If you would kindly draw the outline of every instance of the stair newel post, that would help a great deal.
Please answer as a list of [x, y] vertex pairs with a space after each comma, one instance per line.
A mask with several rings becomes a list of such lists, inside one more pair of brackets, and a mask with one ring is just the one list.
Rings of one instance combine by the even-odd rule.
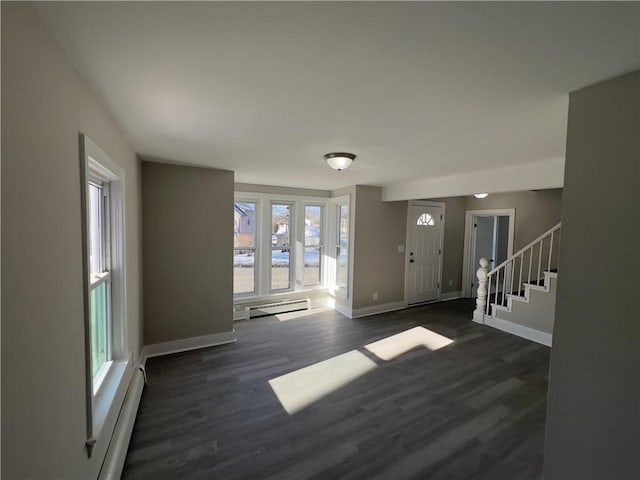
[[474, 321], [480, 323], [484, 323], [484, 313], [486, 309], [487, 299], [488, 267], [489, 261], [485, 258], [481, 258], [479, 261], [480, 267], [477, 271], [476, 276], [478, 281], [476, 305], [476, 308], [473, 315]]

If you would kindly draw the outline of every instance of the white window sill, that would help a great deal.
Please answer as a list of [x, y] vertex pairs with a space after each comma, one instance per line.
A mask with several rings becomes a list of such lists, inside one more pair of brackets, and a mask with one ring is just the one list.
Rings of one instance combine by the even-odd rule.
[[93, 430], [94, 438], [99, 439], [102, 429], [113, 410], [119, 410], [120, 405], [115, 405], [118, 394], [121, 389], [127, 387], [126, 382], [123, 381], [127, 375], [129, 368], [129, 361], [112, 361], [107, 364], [97, 373], [104, 375], [99, 385], [93, 399]]
[[109, 374], [114, 361], [108, 361], [103, 364], [98, 371], [94, 377], [92, 382], [93, 386], [93, 394], [95, 399], [96, 394], [100, 391], [100, 387], [102, 386], [105, 379]]

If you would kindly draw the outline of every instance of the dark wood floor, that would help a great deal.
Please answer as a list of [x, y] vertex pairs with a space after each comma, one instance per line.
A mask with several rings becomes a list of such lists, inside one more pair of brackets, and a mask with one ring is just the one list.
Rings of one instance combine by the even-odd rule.
[[[234, 344], [150, 359], [147, 363], [148, 384], [143, 394], [123, 474], [123, 479], [393, 479], [538, 479], [541, 473], [549, 357], [550, 349], [470, 321], [474, 300], [456, 300], [352, 320], [330, 311], [283, 321], [273, 316], [236, 323], [237, 340]], [[353, 350], [376, 363], [373, 369], [291, 416], [285, 410], [267, 381]], [[415, 348], [390, 361], [381, 360], [363, 347], [372, 342], [420, 325], [453, 340], [449, 346], [433, 351], [423, 347]]]

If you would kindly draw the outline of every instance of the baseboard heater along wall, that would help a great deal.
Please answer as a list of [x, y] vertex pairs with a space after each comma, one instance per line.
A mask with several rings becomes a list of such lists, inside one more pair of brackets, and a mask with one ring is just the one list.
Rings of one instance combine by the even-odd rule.
[[144, 372], [141, 368], [135, 370], [121, 408], [111, 440], [99, 476], [98, 480], [120, 480], [133, 428], [145, 381]]
[[250, 319], [259, 317], [305, 310], [310, 310], [310, 298], [304, 298], [306, 299], [291, 300], [259, 305], [249, 306], [245, 308], [245, 318]]

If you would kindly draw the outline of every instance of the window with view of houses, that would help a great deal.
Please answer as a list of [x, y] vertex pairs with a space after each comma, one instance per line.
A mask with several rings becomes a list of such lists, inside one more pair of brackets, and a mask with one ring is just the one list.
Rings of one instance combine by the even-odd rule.
[[256, 255], [256, 202], [236, 202], [234, 205], [234, 293], [251, 293], [255, 291], [256, 287], [255, 267]]
[[291, 212], [292, 206], [287, 204], [271, 204], [271, 228], [272, 232], [271, 251], [271, 279], [270, 290], [276, 290], [289, 289], [291, 285], [291, 244], [290, 240], [291, 220]]
[[[234, 206], [234, 285], [233, 290], [236, 297], [252, 297], [317, 288], [324, 288], [335, 282], [336, 277], [325, 272], [326, 267], [334, 271], [333, 247], [325, 252], [325, 242], [335, 243], [325, 230], [328, 220], [324, 217], [333, 211], [327, 208], [331, 201], [325, 198], [284, 196], [278, 197], [262, 194], [237, 194]], [[346, 285], [347, 257], [345, 251], [348, 247], [347, 232], [343, 227], [341, 236], [342, 248], [339, 258], [342, 263], [337, 269], [340, 273], [339, 280]], [[330, 257], [327, 265], [327, 252]], [[343, 215], [342, 223], [346, 222]]]

